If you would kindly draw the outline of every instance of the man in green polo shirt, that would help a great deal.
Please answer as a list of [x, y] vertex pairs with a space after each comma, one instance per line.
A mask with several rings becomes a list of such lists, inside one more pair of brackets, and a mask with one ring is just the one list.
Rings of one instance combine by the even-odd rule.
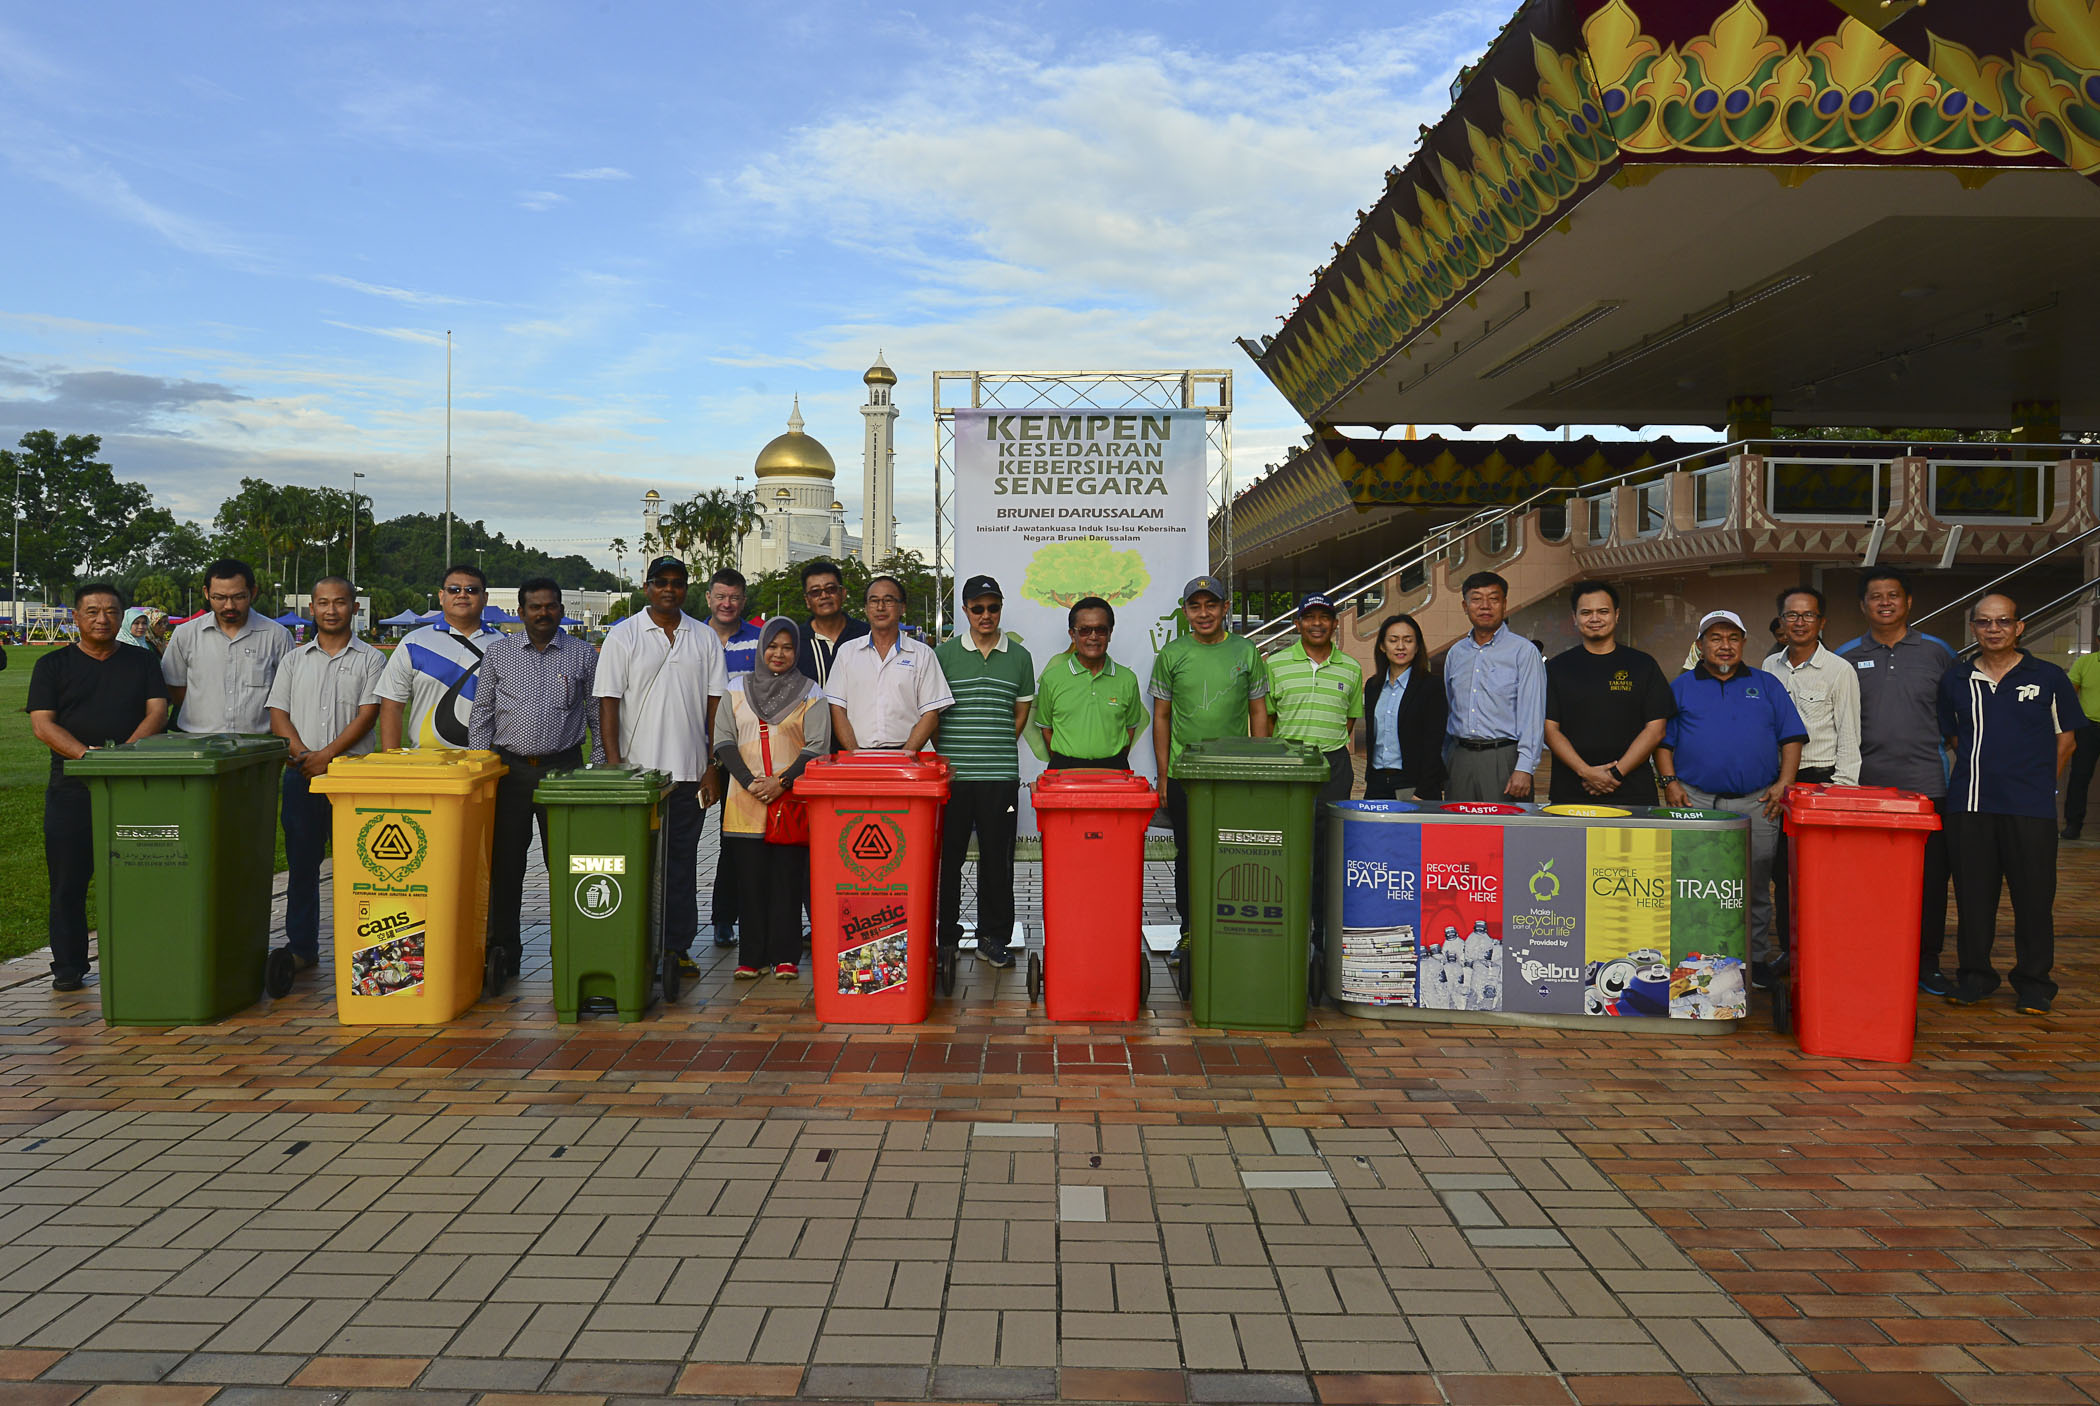
[[1312, 744], [1326, 754], [1331, 774], [1316, 798], [1316, 840], [1312, 854], [1313, 896], [1312, 935], [1316, 948], [1324, 939], [1324, 897], [1325, 845], [1318, 841], [1324, 831], [1317, 822], [1327, 802], [1349, 800], [1355, 778], [1352, 749], [1354, 723], [1363, 716], [1363, 673], [1360, 663], [1334, 647], [1336, 613], [1331, 597], [1316, 592], [1302, 598], [1297, 615], [1298, 641], [1265, 660], [1269, 679], [1268, 705], [1274, 717], [1274, 735]]
[[1176, 844], [1175, 895], [1183, 939], [1188, 937], [1190, 920], [1188, 807], [1185, 789], [1170, 777], [1172, 764], [1186, 746], [1217, 738], [1270, 736], [1270, 720], [1264, 701], [1268, 686], [1263, 660], [1250, 640], [1226, 632], [1229, 592], [1215, 576], [1202, 575], [1187, 582], [1181, 604], [1191, 632], [1177, 637], [1156, 655], [1149, 685], [1153, 698], [1153, 746]]
[[944, 947], [954, 948], [961, 938], [961, 871], [972, 832], [978, 837], [976, 953], [998, 969], [1013, 966], [1010, 944], [1014, 921], [1014, 857], [1019, 789], [1017, 740], [1035, 697], [1033, 664], [1027, 649], [1001, 631], [1002, 590], [992, 577], [979, 575], [966, 581], [962, 595], [968, 630], [942, 643], [934, 652], [956, 701], [940, 715], [935, 746], [951, 767], [950, 795], [943, 812], [938, 939]]
[[1129, 747], [1147, 719], [1140, 682], [1134, 672], [1108, 658], [1108, 647], [1114, 627], [1114, 609], [1105, 599], [1089, 596], [1078, 601], [1067, 612], [1071, 649], [1048, 662], [1037, 685], [1034, 717], [1049, 750], [1048, 768], [1127, 768]]

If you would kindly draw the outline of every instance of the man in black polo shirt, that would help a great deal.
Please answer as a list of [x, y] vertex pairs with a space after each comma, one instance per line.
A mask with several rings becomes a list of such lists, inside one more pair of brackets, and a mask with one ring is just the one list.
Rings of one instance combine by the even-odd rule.
[[1993, 593], [1973, 604], [1970, 623], [1981, 650], [1972, 662], [1949, 669], [1940, 683], [1938, 709], [1941, 729], [1954, 749], [1955, 763], [1947, 800], [1946, 824], [1958, 915], [1959, 970], [1950, 1002], [1967, 1006], [1988, 999], [2001, 980], [1991, 961], [2001, 886], [2009, 891], [2014, 915], [2014, 962], [2010, 975], [2016, 1006], [2023, 1014], [2047, 1014], [2059, 987], [2052, 979], [2057, 850], [2056, 788], [2085, 716], [2065, 671], [2018, 648], [2025, 626], [2011, 597]]
[[1601, 803], [1629, 806], [1655, 806], [1660, 802], [1649, 758], [1663, 738], [1665, 726], [1676, 710], [1673, 695], [1655, 660], [1644, 651], [1616, 644], [1621, 602], [1616, 587], [1599, 579], [1578, 581], [1568, 595], [1581, 643], [1548, 662], [1544, 738], [1554, 757], [1549, 799], [1552, 804]]
[[169, 715], [169, 690], [153, 651], [120, 646], [117, 636], [125, 608], [114, 585], [90, 581], [74, 595], [78, 641], [44, 655], [33, 667], [26, 704], [35, 737], [53, 752], [45, 803], [45, 848], [50, 895], [48, 926], [54, 991], [81, 990], [89, 965], [86, 895], [95, 867], [90, 795], [84, 783], [64, 775], [64, 763], [95, 748], [127, 742], [164, 731]]

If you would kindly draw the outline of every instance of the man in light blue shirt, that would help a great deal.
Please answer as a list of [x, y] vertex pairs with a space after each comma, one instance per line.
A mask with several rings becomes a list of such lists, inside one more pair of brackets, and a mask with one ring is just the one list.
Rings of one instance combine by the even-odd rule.
[[1477, 572], [1465, 579], [1462, 590], [1464, 608], [1473, 629], [1446, 654], [1445, 685], [1448, 702], [1449, 776], [1446, 798], [1458, 801], [1523, 801], [1531, 798], [1533, 777], [1543, 745], [1546, 670], [1536, 645], [1507, 628], [1507, 581], [1493, 572]]

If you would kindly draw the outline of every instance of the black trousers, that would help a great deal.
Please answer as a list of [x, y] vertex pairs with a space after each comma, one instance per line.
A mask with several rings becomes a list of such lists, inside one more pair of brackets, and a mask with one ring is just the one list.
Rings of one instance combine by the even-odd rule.
[[667, 831], [664, 900], [664, 940], [667, 951], [689, 954], [698, 931], [697, 850], [704, 825], [705, 809], [699, 798], [700, 782], [677, 782], [664, 805], [662, 821]]
[[2014, 923], [2014, 962], [2009, 975], [2016, 997], [2053, 1000], [2059, 987], [2050, 977], [2054, 953], [2053, 907], [2057, 882], [2057, 838], [2053, 818], [1955, 812], [1945, 816], [1958, 914], [1959, 989], [1984, 995], [1996, 990], [2001, 979], [1991, 960], [2001, 888], [2010, 892]]
[[976, 933], [980, 952], [1002, 952], [1010, 945], [1014, 921], [1014, 858], [1019, 780], [1007, 781], [952, 781], [942, 820], [938, 939], [943, 946], [953, 946], [961, 939], [961, 872], [973, 829], [979, 844]]
[[1928, 832], [1924, 849], [1920, 922], [1920, 971], [1923, 976], [1943, 969], [1947, 930], [1947, 912], [1951, 878], [1950, 844], [1949, 833], [1945, 827], [1949, 814], [1946, 797], [1940, 797], [1933, 803], [1944, 824], [1941, 830]]
[[1095, 769], [1128, 770], [1128, 747], [1118, 753], [1104, 758], [1082, 758], [1059, 752], [1054, 749], [1050, 751], [1046, 769], [1052, 770], [1073, 769]]
[[1313, 943], [1316, 948], [1324, 947], [1326, 907], [1327, 836], [1326, 807], [1329, 802], [1350, 800], [1355, 778], [1352, 750], [1346, 745], [1326, 753], [1330, 771], [1329, 779], [1318, 793], [1315, 804], [1312, 859], [1311, 928]]
[[51, 971], [54, 977], [85, 976], [90, 966], [86, 904], [88, 890], [95, 868], [91, 797], [85, 783], [54, 773], [46, 791], [44, 820], [49, 899], [48, 936], [52, 954]]
[[[1403, 785], [1401, 779], [1406, 773], [1399, 770], [1367, 767], [1364, 800], [1414, 799], [1416, 788], [1410, 785]], [[1402, 790], [1408, 791], [1409, 795], [1403, 799], [1398, 793]]]
[[521, 915], [524, 877], [535, 824], [539, 835], [543, 864], [550, 868], [547, 810], [533, 803], [533, 791], [548, 773], [582, 765], [581, 747], [576, 745], [563, 752], [533, 759], [498, 748], [498, 756], [509, 770], [499, 779], [494, 806], [487, 937], [489, 947], [509, 953], [514, 970], [522, 950]]
[[1190, 880], [1190, 846], [1188, 800], [1185, 788], [1181, 782], [1170, 777], [1166, 783], [1166, 808], [1176, 848], [1174, 863], [1174, 895], [1181, 936], [1186, 939], [1191, 932]]
[[2076, 749], [2072, 758], [2063, 807], [2063, 817], [2066, 828], [2076, 829], [2082, 827], [2087, 813], [2088, 796], [2100, 756], [2100, 722], [2089, 721], [2076, 731]]
[[718, 834], [722, 842], [712, 888], [710, 922], [717, 934], [734, 930], [738, 924], [743, 887], [732, 865], [726, 861], [728, 856], [727, 843], [731, 838], [723, 827], [726, 823], [726, 806], [717, 806]]
[[296, 764], [286, 766], [282, 777], [280, 815], [287, 860], [287, 877], [285, 922], [286, 946], [297, 955], [319, 960], [320, 869], [329, 846], [332, 829], [332, 806], [328, 796], [312, 792], [309, 780]]
[[[1789, 872], [1788, 839], [1782, 824], [1776, 840], [1772, 874], [1774, 901], [1773, 934], [1776, 954], [1783, 955], [1791, 951], [1791, 890]], [[1798, 768], [1795, 782], [1802, 784], [1826, 784], [1834, 779], [1835, 767]]]
[[783, 965], [798, 965], [802, 950], [800, 911], [809, 894], [809, 851], [806, 845], [773, 845], [758, 837], [725, 834], [717, 876], [725, 872], [731, 876], [739, 925], [739, 965], [763, 970]]

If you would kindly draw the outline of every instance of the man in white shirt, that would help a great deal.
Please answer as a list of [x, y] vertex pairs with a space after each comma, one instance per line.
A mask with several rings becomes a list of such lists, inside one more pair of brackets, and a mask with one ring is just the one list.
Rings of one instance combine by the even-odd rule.
[[706, 807], [715, 802], [717, 784], [710, 754], [712, 725], [727, 682], [725, 652], [714, 630], [683, 612], [690, 576], [683, 561], [667, 556], [652, 561], [644, 580], [648, 609], [613, 626], [601, 647], [594, 688], [599, 704], [599, 729], [608, 765], [628, 764], [668, 772], [675, 784], [662, 820], [668, 832], [664, 904], [664, 940], [685, 976], [699, 975], [689, 953], [698, 931], [697, 852]]
[[387, 661], [377, 649], [354, 635], [354, 588], [346, 578], [326, 577], [314, 584], [310, 608], [316, 627], [315, 639], [295, 647], [280, 666], [268, 697], [271, 731], [289, 743], [290, 757], [281, 784], [281, 815], [288, 867], [285, 924], [286, 941], [296, 972], [311, 969], [318, 963], [319, 878], [333, 823], [330, 798], [310, 791], [311, 780], [324, 774], [336, 756], [368, 754], [376, 744], [372, 733], [380, 707], [375, 689]]
[[481, 623], [487, 599], [486, 578], [478, 567], [461, 564], [447, 569], [440, 588], [441, 621], [411, 631], [393, 651], [376, 691], [380, 700], [379, 733], [381, 749], [467, 748], [473, 701], [483, 650], [501, 636]]
[[206, 569], [206, 598], [211, 611], [183, 623], [173, 631], [161, 663], [178, 731], [193, 734], [228, 733], [264, 734], [271, 731], [266, 702], [280, 662], [294, 645], [286, 628], [252, 611], [256, 583], [252, 568], [240, 560], [221, 559]]
[[933, 737], [941, 712], [955, 702], [934, 650], [900, 630], [905, 596], [901, 583], [894, 576], [876, 575], [869, 580], [864, 601], [869, 634], [840, 644], [825, 686], [835, 735], [841, 750], [900, 749], [915, 753]]
[[[1823, 593], [1809, 586], [1782, 590], [1777, 603], [1783, 647], [1766, 658], [1763, 667], [1786, 688], [1808, 734], [1794, 781], [1805, 784], [1858, 785], [1861, 762], [1860, 687], [1854, 668], [1822, 644], [1820, 636], [1826, 619]], [[1775, 934], [1783, 951], [1790, 947], [1791, 913], [1788, 844], [1783, 828], [1778, 837], [1773, 866]]]

